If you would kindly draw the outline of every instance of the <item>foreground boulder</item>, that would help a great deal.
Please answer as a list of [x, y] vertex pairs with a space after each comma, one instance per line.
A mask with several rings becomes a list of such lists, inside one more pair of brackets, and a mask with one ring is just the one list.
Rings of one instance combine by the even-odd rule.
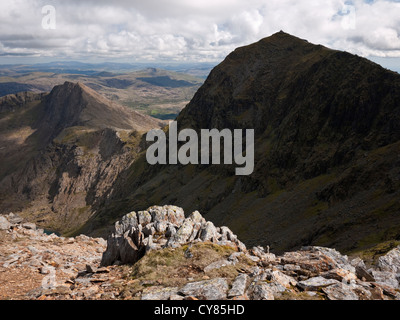
[[104, 253], [101, 261], [102, 266], [109, 266], [115, 264], [133, 264], [142, 258], [147, 252], [164, 248], [171, 248], [178, 247], [186, 243], [205, 242], [209, 241], [213, 243], [232, 247], [239, 251], [247, 250], [245, 246], [229, 228], [225, 227], [219, 228], [215, 227], [213, 223], [204, 219], [199, 212], [195, 211], [186, 218], [183, 209], [173, 206], [164, 206], [162, 207], [154, 206], [145, 211], [136, 212], [132, 212], [124, 216], [120, 221], [116, 222], [114, 232], [108, 237], [107, 244], [107, 249]]

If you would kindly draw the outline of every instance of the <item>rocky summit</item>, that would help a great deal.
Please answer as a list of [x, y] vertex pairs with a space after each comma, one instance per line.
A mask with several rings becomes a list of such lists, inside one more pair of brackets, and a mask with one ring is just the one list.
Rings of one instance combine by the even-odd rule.
[[35, 224], [26, 222], [16, 214], [0, 215], [0, 299], [57, 300], [254, 300], [400, 300], [400, 246], [379, 257], [374, 265], [370, 265], [359, 257], [348, 257], [333, 249], [322, 247], [304, 247], [299, 250], [277, 255], [262, 247], [247, 248], [228, 227], [217, 227], [196, 211], [186, 215], [181, 208], [174, 206], [153, 206], [144, 211], [129, 213], [117, 222], [107, 241], [81, 235], [74, 238], [61, 237], [38, 228]]

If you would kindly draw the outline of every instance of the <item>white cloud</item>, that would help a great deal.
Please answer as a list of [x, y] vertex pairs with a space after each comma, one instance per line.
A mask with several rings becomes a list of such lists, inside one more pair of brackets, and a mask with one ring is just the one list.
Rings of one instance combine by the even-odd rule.
[[[341, 0], [315, 1], [301, 0], [204, 0], [200, 1], [174, 0], [153, 0], [141, 1], [116, 0], [112, 2], [104, 0], [71, 1], [51, 0], [2, 0], [0, 4], [0, 54], [60, 57], [68, 57], [72, 59], [98, 59], [153, 60], [202, 61], [207, 60], [220, 61], [236, 47], [248, 44], [281, 30], [313, 42], [365, 56], [400, 57], [400, 3], [396, 1], [379, 0], [375, 1], [354, 0], [355, 14], [355, 28], [343, 28], [343, 19], [350, 19], [343, 10], [348, 3]], [[45, 5], [52, 5], [56, 8], [57, 18], [56, 30], [44, 30], [41, 25], [42, 17], [41, 8]]]

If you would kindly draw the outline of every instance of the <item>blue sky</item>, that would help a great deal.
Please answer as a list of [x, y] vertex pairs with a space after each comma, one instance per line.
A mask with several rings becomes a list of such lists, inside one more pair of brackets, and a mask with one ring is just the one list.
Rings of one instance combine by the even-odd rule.
[[[325, 1], [263, 0], [191, 0], [113, 0], [62, 1], [58, 0], [1, 0], [0, 5], [0, 63], [15, 63], [46, 62], [56, 60], [74, 60], [90, 62], [115, 61], [128, 62], [168, 62], [173, 61], [184, 62], [218, 62], [237, 47], [249, 44], [281, 30], [315, 43], [367, 57], [393, 70], [400, 71], [400, 1], [377, 0], [373, 1], [357, 0], [352, 1], [332, 0]], [[42, 10], [47, 4], [55, 9], [54, 15]]]

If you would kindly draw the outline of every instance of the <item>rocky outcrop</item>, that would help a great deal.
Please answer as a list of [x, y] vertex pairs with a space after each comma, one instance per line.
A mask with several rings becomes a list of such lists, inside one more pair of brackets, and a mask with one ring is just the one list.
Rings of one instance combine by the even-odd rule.
[[[360, 258], [350, 259], [332, 248], [316, 247], [303, 247], [300, 251], [288, 252], [280, 256], [270, 253], [268, 248], [258, 247], [247, 249], [227, 227], [215, 227], [213, 223], [206, 221], [197, 210], [186, 218], [182, 209], [174, 206], [152, 207], [145, 211], [125, 215], [122, 220], [116, 223], [114, 233], [109, 237], [106, 250], [102, 259], [102, 265], [136, 263], [147, 254], [162, 255], [163, 250], [185, 248], [184, 257], [189, 260], [193, 259], [194, 247], [203, 243], [212, 243], [218, 246], [230, 247], [235, 252], [227, 257], [212, 262], [199, 271], [206, 276], [212, 272], [221, 271], [233, 266], [238, 268], [240, 259], [246, 258], [248, 270], [237, 272], [235, 276], [229, 278], [217, 277], [212, 279], [197, 281], [192, 280], [180, 287], [147, 286], [142, 293], [136, 291], [136, 296], [146, 300], [207, 299], [211, 300], [232, 299], [270, 300], [279, 299], [308, 299], [355, 300], [400, 299], [400, 286], [396, 279], [400, 277], [398, 271], [400, 254], [397, 248], [380, 258], [376, 267], [367, 269], [365, 264]], [[163, 276], [161, 271], [159, 277]]]
[[152, 250], [158, 250], [164, 248], [174, 248], [187, 243], [192, 243], [209, 241], [216, 244], [230, 246], [240, 251], [246, 250], [245, 245], [226, 227], [219, 228], [215, 227], [213, 223], [204, 219], [199, 212], [195, 211], [186, 218], [183, 209], [173, 206], [166, 206], [162, 207], [150, 207], [147, 211], [132, 212], [124, 216], [121, 221], [116, 222], [114, 232], [108, 237], [107, 244], [107, 249], [102, 258], [102, 266], [108, 266], [114, 264], [120, 264], [135, 263], [148, 252]]

